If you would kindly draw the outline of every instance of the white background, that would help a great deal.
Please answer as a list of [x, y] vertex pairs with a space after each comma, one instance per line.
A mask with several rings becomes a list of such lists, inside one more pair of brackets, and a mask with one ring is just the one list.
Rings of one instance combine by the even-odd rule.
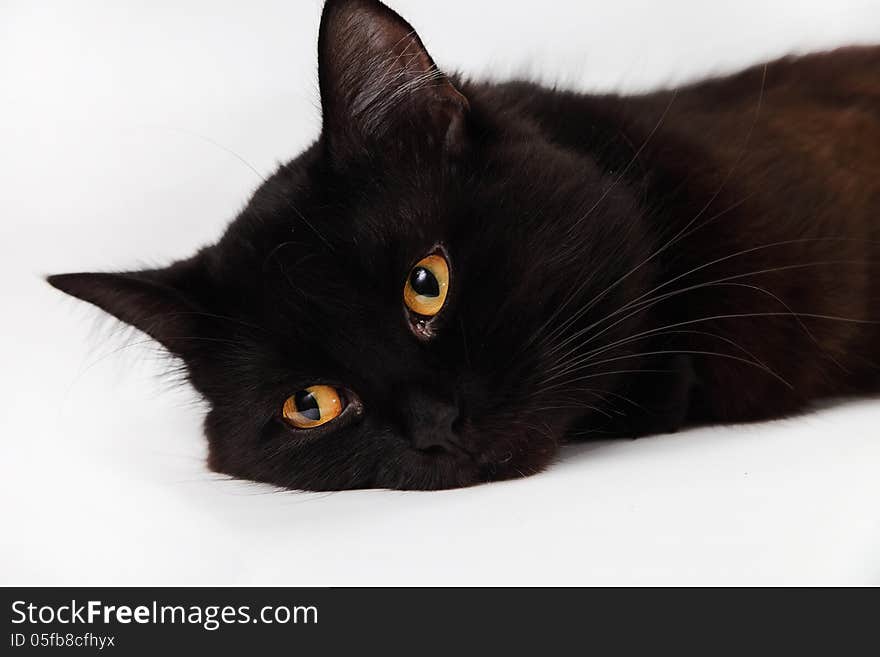
[[[260, 180], [243, 159], [263, 175], [307, 145], [319, 129], [315, 47], [320, 1], [234, 2], [55, 2], [0, 0], [0, 437], [0, 584], [541, 584], [880, 583], [880, 402], [854, 402], [801, 418], [755, 426], [698, 430], [672, 436], [568, 448], [548, 473], [526, 480], [442, 493], [363, 492], [308, 495], [223, 479], [205, 470], [200, 408], [186, 389], [170, 390], [159, 376], [167, 366], [137, 334], [126, 334], [92, 308], [64, 297], [40, 281], [40, 274], [166, 263], [217, 237]], [[772, 56], [856, 42], [880, 42], [880, 0], [597, 1], [536, 3], [397, 0], [393, 5], [414, 23], [441, 66], [500, 77], [515, 71], [585, 89], [639, 89], [729, 70]]]

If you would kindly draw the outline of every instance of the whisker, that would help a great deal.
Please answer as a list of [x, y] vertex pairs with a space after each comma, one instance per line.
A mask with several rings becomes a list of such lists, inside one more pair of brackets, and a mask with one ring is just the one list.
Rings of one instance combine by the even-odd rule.
[[585, 214], [578, 219], [567, 232], [570, 237], [574, 230], [595, 211], [602, 202], [624, 178], [627, 172], [636, 161], [658, 131], [664, 122], [678, 94], [678, 89], [674, 89], [668, 103], [654, 127], [649, 133], [639, 148], [617, 177]]
[[672, 335], [699, 335], [720, 340], [738, 349], [765, 368], [771, 369], [750, 351], [738, 343], [724, 336], [706, 331], [692, 330], [669, 330], [642, 336], [638, 335], [627, 337], [586, 353], [581, 357], [572, 361], [564, 362], [560, 361], [558, 365], [545, 371], [548, 374], [555, 373], [564, 367], [573, 366], [588, 362], [596, 356], [621, 346], [646, 339]]
[[[764, 313], [747, 313], [715, 315], [701, 318], [684, 321], [644, 331], [631, 337], [639, 337], [653, 334], [666, 329], [676, 328], [711, 321], [715, 321], [724, 319], [747, 318], [774, 317], [791, 317], [793, 313], [783, 312], [766, 312]], [[836, 321], [859, 324], [880, 324], [880, 322], [873, 320], [865, 320], [835, 316], [809, 313], [796, 313], [801, 317], [831, 321]]]
[[[752, 360], [724, 353], [699, 350], [662, 350], [630, 354], [586, 363], [574, 371], [582, 371], [590, 367], [632, 358], [672, 355], [683, 355], [714, 356], [733, 360], [756, 367], [772, 375], [794, 391], [794, 388], [787, 380], [767, 368]], [[542, 385], [555, 380], [561, 377], [551, 377], [549, 380], [540, 382]]]
[[559, 383], [554, 383], [554, 385], [544, 389], [549, 391], [563, 387], [567, 387], [575, 383], [589, 379], [607, 376], [623, 374], [661, 373], [666, 374], [672, 374], [675, 370], [661, 369], [629, 369], [625, 370], [617, 370], [598, 373]]
[[[646, 297], [687, 276], [707, 268], [734, 258], [771, 248], [798, 244], [831, 241], [856, 242], [871, 244], [875, 242], [850, 238], [832, 238], [806, 238], [783, 241], [751, 247], [711, 261], [695, 267], [666, 281], [645, 293], [622, 308], [609, 315], [605, 319], [609, 318], [637, 303]], [[743, 276], [771, 272], [767, 270], [738, 275]], [[832, 264], [841, 264], [835, 260]]]
[[[660, 128], [665, 120], [678, 94], [678, 90], [674, 89], [672, 93], [670, 100], [653, 128], [616, 179], [611, 184], [594, 204], [582, 217], [578, 219], [568, 232], [570, 236], [574, 228], [592, 214], [595, 210], [625, 176]], [[588, 283], [590, 278], [586, 278], [581, 283], [540, 327], [527, 342], [523, 349], [528, 349], [540, 335], [572, 301], [578, 297]]]
[[249, 169], [263, 182], [267, 182], [267, 177], [263, 174], [245, 158], [235, 151], [207, 136], [187, 129], [170, 126], [165, 126], [167, 130], [197, 138], [218, 148], [237, 159]]
[[[666, 300], [691, 291], [716, 286], [720, 286], [724, 283], [752, 276], [815, 266], [840, 265], [846, 264], [857, 265], [871, 264], [870, 261], [835, 260], [831, 261], [821, 261], [763, 269], [734, 275], [711, 281], [690, 286], [632, 304], [627, 304], [627, 306], [614, 312], [600, 320], [576, 332], [552, 348], [548, 354], [555, 353], [575, 340], [587, 334], [593, 328], [633, 306], [641, 306], [588, 338], [583, 344], [589, 343], [615, 327], [636, 315], [649, 309]], [[792, 315], [809, 316], [801, 312]]]
[[758, 121], [763, 102], [767, 71], [766, 63], [763, 70], [760, 90], [754, 119], [746, 136], [742, 150], [721, 183], [719, 187], [699, 212], [687, 223], [685, 227], [659, 248], [596, 296], [584, 307], [574, 315], [578, 318], [587, 312], [615, 288], [621, 284], [632, 275], [676, 243], [682, 235], [686, 233], [714, 202], [729, 181], [747, 151], [748, 146]]

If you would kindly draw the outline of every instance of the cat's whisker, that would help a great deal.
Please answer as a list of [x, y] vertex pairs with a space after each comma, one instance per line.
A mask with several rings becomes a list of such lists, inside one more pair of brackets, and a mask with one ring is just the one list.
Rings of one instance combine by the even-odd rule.
[[739, 154], [718, 188], [699, 212], [687, 223], [683, 229], [637, 265], [626, 273], [615, 282], [597, 295], [576, 314], [579, 317], [586, 313], [614, 289], [677, 242], [710, 207], [723, 190], [744, 157], [758, 120], [763, 103], [767, 72], [767, 64], [763, 68], [761, 84], [754, 119], [746, 136], [742, 150]]
[[[583, 306], [570, 316], [549, 334], [541, 342], [545, 343], [556, 337], [563, 332], [588, 312], [591, 307]], [[738, 207], [744, 200], [712, 216], [706, 223], [710, 222], [720, 217]], [[627, 303], [624, 307], [616, 310], [597, 322], [591, 325], [591, 328], [620, 312], [627, 306], [643, 297]], [[540, 328], [544, 329], [548, 325], [546, 324]], [[583, 279], [585, 283], [589, 279]]]
[[214, 146], [232, 156], [247, 167], [251, 171], [264, 183], [267, 181], [267, 176], [263, 174], [253, 165], [239, 153], [224, 145], [210, 137], [194, 131], [182, 128], [169, 126], [165, 129], [187, 135], [201, 140]]
[[559, 362], [552, 367], [545, 370], [545, 374], [565, 373], [572, 367], [589, 362], [594, 358], [615, 348], [646, 339], [675, 335], [697, 335], [720, 340], [738, 349], [751, 359], [770, 369], [767, 365], [751, 352], [735, 341], [724, 336], [706, 331], [692, 330], [668, 330], [670, 331], [651, 332], [647, 335], [640, 335], [632, 336], [618, 340], [612, 343], [591, 351], [574, 360]]
[[[666, 300], [680, 295], [689, 292], [715, 286], [721, 286], [725, 283], [747, 277], [796, 269], [820, 266], [843, 265], [861, 265], [873, 264], [869, 261], [855, 260], [835, 260], [831, 261], [822, 261], [769, 268], [729, 276], [719, 279], [697, 284], [666, 293], [657, 297], [642, 300], [637, 303], [630, 303], [584, 328], [579, 330], [551, 348], [547, 355], [552, 355], [576, 340], [589, 334], [591, 330], [611, 318], [630, 309], [634, 305], [638, 307], [598, 332], [588, 337], [581, 345], [591, 342], [605, 333], [636, 315], [649, 309]], [[768, 291], [761, 288], [766, 294], [777, 297]], [[800, 315], [807, 316], [803, 313], [791, 313]]]
[[[792, 317], [792, 313], [786, 312], [766, 312], [762, 313], [744, 313], [722, 314], [704, 317], [680, 322], [642, 332], [638, 336], [648, 335], [662, 330], [697, 324], [703, 322], [741, 318], [780, 317]], [[868, 324], [873, 325], [880, 324], [880, 321], [874, 320], [867, 320], [811, 313], [804, 313], [798, 312], [797, 316], [808, 318], [858, 324]]]
[[[780, 316], [798, 318], [812, 316], [806, 313], [788, 313], [752, 313], [745, 315], [724, 316], [704, 318], [660, 327], [648, 330], [591, 351], [571, 363], [563, 363], [550, 369], [546, 373], [561, 376], [580, 365], [587, 364], [594, 358], [616, 347], [625, 345], [640, 340], [682, 332], [665, 330], [704, 321], [732, 318], [740, 316], [749, 317]], [[709, 333], [704, 333], [728, 342], [753, 357], [745, 348], [723, 336]], [[777, 378], [782, 379], [780, 375], [759, 359], [754, 360]], [[831, 320], [846, 321], [846, 318], [823, 316], [818, 318]], [[562, 372], [558, 372], [561, 365], [565, 365]]]
[[[872, 263], [865, 261], [824, 261], [783, 266], [728, 276], [723, 278], [691, 286], [650, 299], [643, 301], [640, 305], [644, 304], [642, 308], [638, 308], [628, 315], [591, 337], [590, 340], [597, 338], [611, 328], [640, 312], [661, 302], [687, 292], [716, 286], [720, 287], [731, 281], [758, 275], [817, 266], [848, 265], [861, 266]], [[753, 286], [767, 294], [777, 298], [777, 296], [764, 289]], [[807, 316], [805, 313], [791, 313], [793, 314]]]
[[[810, 339], [821, 349], [824, 349], [815, 337], [789, 305], [776, 295], [762, 287], [755, 285], [728, 283], [721, 281], [714, 281], [671, 293], [667, 295], [677, 294], [703, 288], [716, 286], [720, 287], [729, 286], [741, 287], [758, 291], [769, 296], [778, 302], [793, 315]], [[565, 354], [557, 358], [557, 362], [565, 362], [587, 344], [600, 336], [609, 329], [613, 326], [591, 336]], [[588, 352], [584, 356], [589, 357], [597, 353], [601, 353], [629, 341], [632, 338], [627, 338]], [[834, 363], [838, 363], [832, 356], [828, 354]], [[653, 306], [665, 299], [658, 299]], [[726, 339], [721, 336], [715, 335], [718, 339]], [[737, 345], [740, 349], [744, 350], [741, 346]]]
[[623, 416], [626, 414], [620, 410], [616, 404], [609, 400], [608, 395], [602, 393], [602, 391], [595, 389], [586, 389], [581, 388], [574, 390], [566, 390], [564, 394], [554, 396], [555, 403], [574, 404], [584, 404], [583, 400], [573, 395], [570, 397], [564, 397], [565, 393], [574, 393], [587, 394], [595, 398], [604, 405], [607, 411], [611, 412], [619, 416]]
[[590, 207], [585, 214], [575, 221], [568, 231], [569, 237], [580, 226], [582, 222], [589, 218], [592, 214], [615, 188], [625, 177], [629, 170], [639, 157], [659, 130], [665, 121], [674, 102], [678, 95], [678, 88], [672, 90], [670, 99], [654, 127], [649, 133], [639, 148], [621, 172], [600, 196], [598, 200]]
[[[757, 246], [738, 251], [692, 268], [658, 285], [595, 323], [591, 327], [598, 325], [637, 304], [649, 296], [670, 285], [699, 271], [732, 259], [771, 248], [781, 247], [807, 243], [824, 242], [854, 242], [868, 244], [880, 244], [870, 240], [861, 240], [850, 238], [842, 238], [806, 238], [776, 242]], [[766, 273], [772, 273], [771, 270], [761, 270], [744, 274], [735, 275], [741, 277]], [[869, 264], [864, 261], [856, 261], [865, 264]], [[799, 266], [814, 266], [811, 264]]]
[[190, 316], [203, 317], [225, 321], [243, 326], [250, 329], [265, 333], [267, 329], [252, 323], [241, 320], [241, 319], [219, 314], [200, 311], [180, 311], [167, 314], [168, 317], [173, 317]]
[[[661, 127], [677, 97], [678, 89], [674, 89], [669, 101], [654, 127], [649, 133], [641, 145], [619, 175], [600, 196], [598, 200], [579, 218], [568, 232], [570, 236], [574, 228], [588, 218], [601, 204], [613, 190], [625, 177], [628, 171], [649, 144], [651, 140]], [[586, 289], [590, 279], [586, 277], [567, 297], [526, 343], [522, 349], [528, 349], [534, 342], [555, 320], [567, 307], [574, 300]]]
[[[634, 353], [600, 360], [587, 362], [565, 374], [584, 371], [595, 366], [635, 358], [676, 355], [705, 356], [711, 356], [729, 359], [755, 367], [770, 374], [776, 378], [790, 389], [795, 389], [787, 380], [765, 366], [753, 360], [725, 353], [693, 349], [682, 349], [680, 350], [663, 350]], [[542, 385], [559, 379], [562, 375], [553, 377], [541, 382]]]
[[663, 369], [649, 369], [641, 368], [639, 369], [631, 369], [607, 371], [560, 382], [555, 382], [551, 385], [547, 385], [544, 392], [548, 392], [562, 388], [566, 388], [579, 382], [595, 378], [625, 374], [641, 374], [646, 373], [651, 374], [655, 373], [660, 374], [674, 374], [675, 370]]
[[566, 403], [561, 402], [557, 405], [553, 406], [546, 406], [530, 409], [530, 412], [537, 413], [543, 413], [551, 411], [589, 410], [593, 411], [606, 417], [610, 420], [615, 419], [607, 411], [594, 405], [576, 402]]

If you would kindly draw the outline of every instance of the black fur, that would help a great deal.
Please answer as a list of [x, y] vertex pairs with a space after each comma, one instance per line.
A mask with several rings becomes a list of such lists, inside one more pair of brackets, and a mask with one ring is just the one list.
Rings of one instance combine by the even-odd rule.
[[[370, 487], [436, 489], [528, 475], [545, 468], [563, 441], [586, 436], [630, 436], [676, 429], [689, 422], [753, 420], [795, 412], [821, 396], [874, 390], [879, 378], [874, 360], [880, 340], [875, 247], [880, 219], [880, 49], [856, 49], [769, 64], [726, 79], [639, 97], [590, 97], [524, 83], [480, 84], [440, 73], [409, 24], [375, 0], [328, 0], [322, 21], [318, 52], [324, 128], [317, 142], [267, 180], [218, 243], [164, 270], [124, 273], [50, 276], [51, 285], [94, 304], [146, 332], [184, 361], [192, 384], [211, 405], [205, 424], [213, 470], [295, 489], [328, 490]], [[449, 298], [427, 341], [414, 333], [401, 294], [411, 267], [438, 246], [447, 251], [452, 273]], [[307, 431], [292, 429], [280, 419], [285, 398], [315, 383], [344, 389], [350, 408], [335, 422]]]

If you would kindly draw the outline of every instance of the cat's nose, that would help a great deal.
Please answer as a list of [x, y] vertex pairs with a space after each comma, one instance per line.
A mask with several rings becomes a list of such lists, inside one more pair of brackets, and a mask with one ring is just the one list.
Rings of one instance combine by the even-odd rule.
[[406, 429], [409, 437], [414, 447], [423, 451], [443, 450], [449, 452], [454, 451], [457, 444], [456, 435], [457, 421], [459, 417], [458, 405], [452, 400], [447, 400], [433, 393], [422, 390], [410, 390], [406, 396], [407, 400], [406, 417]]

